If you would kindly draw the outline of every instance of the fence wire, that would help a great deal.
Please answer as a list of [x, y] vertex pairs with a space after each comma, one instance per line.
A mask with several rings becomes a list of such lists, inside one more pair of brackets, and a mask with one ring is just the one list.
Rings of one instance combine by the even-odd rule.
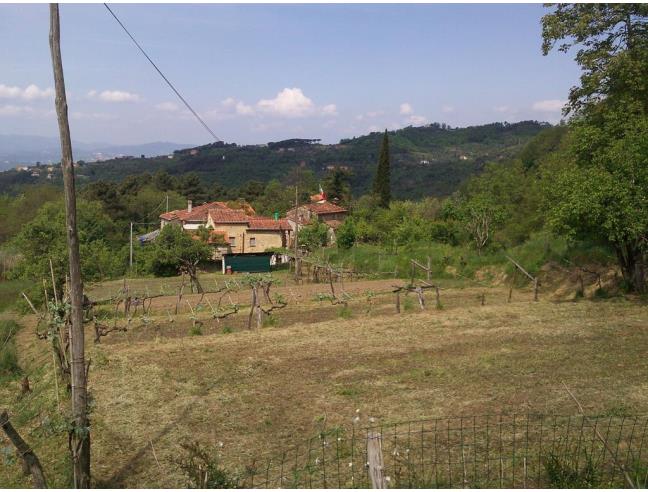
[[645, 487], [648, 480], [648, 462], [646, 458], [648, 416], [569, 416], [520, 414], [442, 418], [369, 427], [336, 428], [326, 431], [304, 443], [271, 458], [257, 459], [245, 472], [242, 485], [248, 488], [371, 488], [367, 458], [367, 438], [376, 433], [380, 434], [384, 464], [383, 472], [388, 487], [403, 488], [470, 488], [629, 487], [623, 471], [631, 477], [636, 486]]

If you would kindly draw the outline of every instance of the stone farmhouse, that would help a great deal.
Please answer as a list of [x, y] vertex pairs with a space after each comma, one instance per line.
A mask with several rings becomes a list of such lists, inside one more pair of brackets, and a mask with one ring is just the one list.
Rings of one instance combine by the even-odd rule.
[[324, 192], [311, 196], [311, 202], [289, 210], [286, 215], [287, 220], [293, 232], [297, 227], [300, 228], [313, 223], [319, 221], [327, 225], [328, 229], [328, 239], [330, 244], [335, 243], [336, 239], [335, 232], [348, 215], [348, 210], [334, 203], [328, 201]]
[[240, 204], [240, 208], [233, 208], [222, 202], [210, 202], [194, 207], [189, 200], [187, 208], [168, 212], [160, 215], [161, 228], [170, 223], [181, 225], [184, 230], [191, 231], [196, 231], [202, 226], [210, 229], [210, 237], [209, 242], [214, 245], [216, 250], [214, 259], [221, 259], [223, 254], [237, 254], [260, 253], [272, 248], [288, 247], [291, 237], [291, 227], [286, 219], [257, 216], [253, 208], [247, 203]]

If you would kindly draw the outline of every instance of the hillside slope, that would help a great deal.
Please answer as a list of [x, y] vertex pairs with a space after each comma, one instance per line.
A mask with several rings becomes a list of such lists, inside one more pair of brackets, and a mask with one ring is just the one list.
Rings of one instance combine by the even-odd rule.
[[[356, 196], [370, 189], [382, 133], [376, 133], [354, 138], [341, 140], [338, 144], [324, 145], [315, 140], [296, 139], [259, 145], [242, 145], [218, 143], [175, 152], [171, 158], [165, 156], [153, 158], [124, 158], [83, 165], [77, 170], [80, 183], [101, 180], [119, 181], [128, 175], [164, 170], [173, 176], [195, 171], [207, 185], [217, 182], [227, 187], [239, 186], [250, 180], [266, 182], [272, 179], [282, 179], [296, 166], [302, 163], [321, 177], [329, 166], [346, 166], [352, 173], [351, 186]], [[486, 162], [506, 159], [516, 155], [531, 138], [550, 125], [533, 121], [526, 121], [512, 124], [500, 123], [452, 129], [444, 125], [434, 124], [421, 127], [411, 127], [389, 132], [392, 156], [392, 190], [395, 198], [415, 198], [432, 195], [437, 196], [449, 195], [469, 176], [481, 170]], [[0, 175], [0, 187], [7, 189], [14, 185], [42, 182], [47, 178], [43, 175], [35, 177], [26, 172], [9, 171]], [[55, 172], [54, 183], [61, 177]]]

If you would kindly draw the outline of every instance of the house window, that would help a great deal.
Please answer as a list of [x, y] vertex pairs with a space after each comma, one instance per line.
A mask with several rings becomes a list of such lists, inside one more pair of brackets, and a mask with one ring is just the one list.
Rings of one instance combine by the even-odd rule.
[[256, 238], [254, 237], [250, 237], [249, 240], [249, 246], [251, 247], [255, 247], [256, 245]]
[[230, 236], [228, 239], [231, 247], [235, 247], [236, 245], [236, 237], [234, 236]]

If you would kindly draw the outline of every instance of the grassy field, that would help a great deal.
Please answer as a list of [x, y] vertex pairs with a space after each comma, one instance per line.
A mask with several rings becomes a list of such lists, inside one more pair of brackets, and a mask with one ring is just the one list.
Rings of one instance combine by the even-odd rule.
[[[348, 283], [344, 288], [354, 297], [346, 310], [313, 299], [318, 292], [326, 292], [326, 285], [283, 286], [276, 289], [289, 300], [289, 307], [277, 312], [273, 323], [259, 331], [244, 330], [246, 311], [220, 324], [206, 323], [200, 336], [191, 336], [187, 304], [169, 323], [167, 309], [176, 304], [174, 296], [157, 298], [148, 321], [125, 333], [112, 333], [95, 346], [89, 328], [87, 349], [91, 364], [93, 474], [97, 485], [116, 487], [183, 487], [187, 482], [175, 462], [182, 456], [181, 443], [195, 440], [220, 448], [224, 463], [232, 467], [245, 466], [255, 455], [277, 452], [328, 427], [350, 426], [357, 415], [363, 424], [449, 415], [479, 415], [503, 412], [577, 413], [576, 407], [560, 383], [567, 383], [590, 413], [613, 415], [648, 413], [648, 306], [622, 297], [605, 300], [556, 301], [543, 291], [540, 302], [532, 302], [529, 290], [515, 291], [511, 303], [507, 303], [508, 287], [452, 286], [441, 291], [443, 310], [437, 310], [429, 292], [426, 311], [421, 311], [414, 299], [403, 301], [403, 313], [395, 313], [393, 295], [374, 295], [390, 289], [397, 279]], [[0, 389], [0, 399], [6, 403], [16, 425], [37, 452], [53, 485], [66, 486], [67, 474], [65, 423], [58, 410], [49, 345], [33, 336], [33, 318], [25, 317], [16, 338], [20, 364], [32, 383], [33, 392], [20, 399], [17, 379]], [[28, 486], [17, 464], [0, 469], [0, 486]], [[95, 286], [94, 293], [113, 293], [120, 283]], [[233, 302], [249, 303], [249, 292], [243, 291], [234, 295]], [[142, 282], [140, 288], [159, 289], [161, 285]], [[198, 296], [186, 296], [195, 308]], [[480, 306], [480, 295], [486, 295], [486, 305]]]

